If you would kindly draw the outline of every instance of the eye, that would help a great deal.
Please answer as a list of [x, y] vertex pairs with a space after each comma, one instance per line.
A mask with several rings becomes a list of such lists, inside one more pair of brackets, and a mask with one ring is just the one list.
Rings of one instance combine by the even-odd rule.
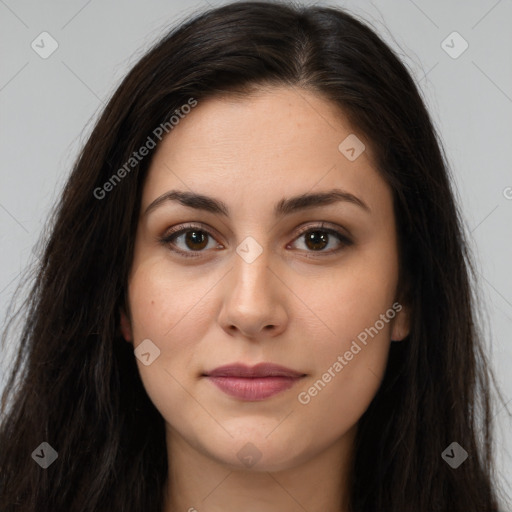
[[[185, 257], [197, 257], [206, 249], [219, 248], [223, 248], [223, 244], [215, 243], [213, 237], [210, 232], [198, 225], [191, 224], [185, 226], [181, 225], [169, 232], [160, 239], [161, 243], [168, 247], [173, 251]], [[304, 244], [306, 252], [330, 254], [340, 251], [344, 247], [352, 245], [352, 241], [342, 232], [335, 229], [323, 227], [323, 224], [315, 226], [308, 226], [301, 228], [298, 236], [295, 241], [304, 237]], [[323, 250], [331, 244], [333, 238], [338, 241], [337, 247], [327, 250]], [[209, 247], [210, 241], [213, 244]], [[178, 247], [181, 242], [182, 246]]]
[[[213, 247], [208, 247], [209, 237], [213, 239], [211, 234], [200, 226], [194, 225], [189, 225], [185, 226], [180, 226], [160, 239], [164, 245], [170, 246], [171, 250], [180, 254], [186, 257], [197, 257], [193, 252], [204, 252], [203, 249]], [[181, 239], [185, 247], [185, 249], [177, 247], [177, 243], [175, 243]], [[222, 244], [217, 244], [217, 247], [223, 248]]]
[[[342, 232], [335, 229], [323, 227], [324, 225], [322, 224], [318, 226], [308, 226], [301, 228], [300, 233], [296, 240], [304, 238], [304, 245], [307, 252], [330, 254], [338, 252], [344, 247], [352, 245], [352, 241]], [[337, 240], [338, 244], [334, 243], [335, 247], [328, 250], [323, 250], [327, 247]]]

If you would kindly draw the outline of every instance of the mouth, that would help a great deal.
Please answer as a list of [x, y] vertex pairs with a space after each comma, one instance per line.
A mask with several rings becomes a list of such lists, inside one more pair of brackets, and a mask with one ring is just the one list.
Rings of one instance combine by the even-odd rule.
[[281, 366], [270, 363], [261, 363], [252, 367], [237, 363], [220, 367], [203, 374], [208, 380], [227, 395], [246, 401], [259, 401], [269, 398], [290, 388], [307, 375], [306, 374]]

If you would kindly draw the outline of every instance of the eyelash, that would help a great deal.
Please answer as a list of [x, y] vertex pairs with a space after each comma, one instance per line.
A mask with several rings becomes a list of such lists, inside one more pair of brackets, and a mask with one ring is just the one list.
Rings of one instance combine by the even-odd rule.
[[[179, 236], [193, 230], [199, 231], [206, 234], [211, 237], [214, 238], [212, 234], [201, 226], [196, 224], [189, 224], [185, 225], [182, 225], [175, 228], [160, 238], [159, 239], [160, 243], [168, 247], [174, 252], [184, 257], [194, 258], [201, 257], [200, 255], [193, 255], [193, 253], [198, 253], [205, 252], [205, 250], [197, 251], [185, 251], [173, 248], [174, 242]], [[340, 231], [330, 228], [323, 227], [323, 224], [316, 226], [307, 226], [301, 229], [295, 240], [308, 233], [317, 231], [333, 235], [340, 241], [341, 247], [327, 251], [320, 250], [318, 251], [305, 251], [316, 253], [321, 257], [324, 256], [331, 255], [340, 251], [345, 247], [352, 245], [353, 243], [349, 238]]]

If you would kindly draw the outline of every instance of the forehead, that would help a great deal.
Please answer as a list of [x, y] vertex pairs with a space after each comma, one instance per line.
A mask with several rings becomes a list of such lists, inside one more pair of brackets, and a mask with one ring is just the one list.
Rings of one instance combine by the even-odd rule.
[[[179, 122], [157, 147], [146, 181], [143, 196], [143, 207], [167, 189], [178, 188], [206, 194], [212, 191], [225, 197], [236, 195], [240, 201], [253, 201], [256, 195], [267, 196], [300, 193], [316, 188], [327, 188], [341, 185], [355, 194], [361, 194], [364, 187], [376, 188], [386, 186], [375, 170], [370, 145], [361, 134], [356, 134], [339, 108], [319, 95], [300, 89], [284, 87], [262, 90], [243, 98], [226, 96], [209, 98], [203, 101], [199, 100], [197, 106]], [[349, 146], [358, 141], [364, 142], [365, 148], [355, 160], [351, 160], [342, 152]]]

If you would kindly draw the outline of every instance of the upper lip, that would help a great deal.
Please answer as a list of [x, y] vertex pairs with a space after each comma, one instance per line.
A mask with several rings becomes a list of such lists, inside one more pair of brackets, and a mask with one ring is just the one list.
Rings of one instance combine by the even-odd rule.
[[239, 363], [235, 363], [222, 366], [207, 372], [204, 375], [212, 377], [239, 377], [243, 378], [274, 377], [291, 377], [295, 378], [304, 376], [305, 374], [282, 366], [271, 363], [260, 363], [252, 367]]

